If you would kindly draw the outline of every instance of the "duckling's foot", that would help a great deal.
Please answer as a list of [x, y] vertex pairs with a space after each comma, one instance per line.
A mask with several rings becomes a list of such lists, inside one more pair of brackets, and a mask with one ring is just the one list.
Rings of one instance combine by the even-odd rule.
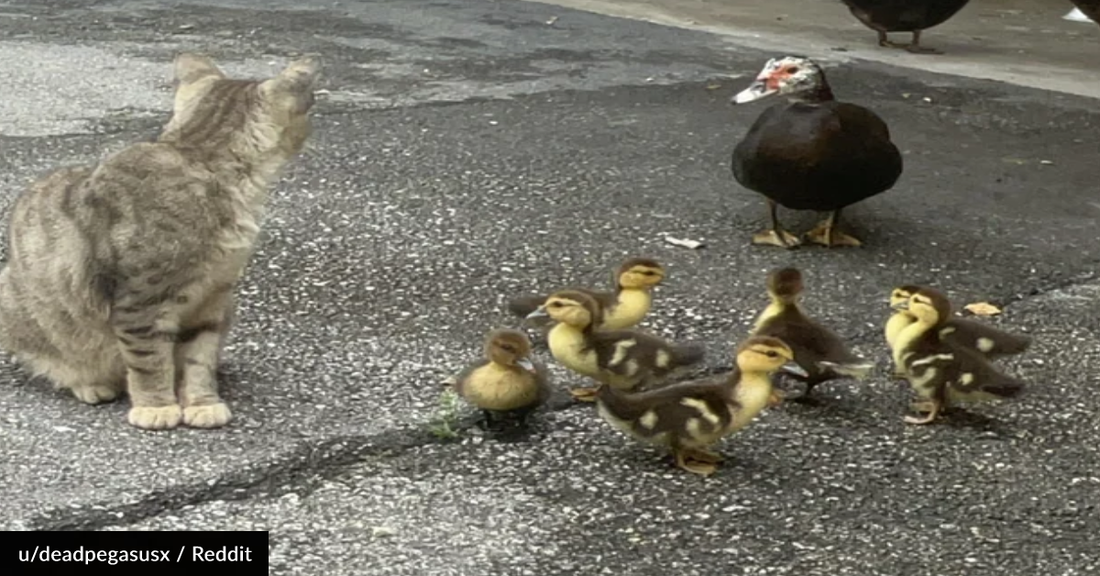
[[595, 402], [598, 388], [574, 388], [570, 390], [570, 392], [574, 399], [581, 402]]
[[676, 463], [678, 467], [691, 473], [706, 477], [715, 473], [718, 468], [715, 463], [702, 462], [689, 458], [687, 453], [678, 450], [675, 455]]
[[682, 452], [687, 460], [708, 464], [716, 464], [723, 461], [724, 457], [721, 455], [711, 451], [703, 449], [684, 449]]
[[935, 407], [936, 403], [933, 401], [915, 401], [910, 403], [910, 409], [914, 411], [923, 413], [927, 412], [931, 412]]
[[813, 229], [806, 233], [806, 240], [812, 243], [822, 245], [828, 247], [839, 247], [843, 246], [858, 247], [862, 245], [861, 241], [836, 229], [834, 223], [830, 220], [826, 220], [819, 224]]
[[767, 405], [770, 409], [780, 405], [784, 401], [785, 397], [784, 393], [778, 390], [773, 390], [769, 397]]
[[939, 415], [941, 411], [941, 403], [933, 401], [920, 401], [911, 403], [911, 408], [919, 412], [927, 412], [927, 415], [923, 417], [905, 415], [904, 421], [909, 424], [920, 425], [924, 425], [932, 423]]
[[490, 432], [497, 432], [503, 430], [505, 427], [504, 423], [494, 412], [487, 410], [482, 410], [482, 417], [479, 423], [483, 430]]
[[782, 229], [773, 229], [758, 233], [753, 236], [752, 243], [756, 245], [771, 245], [789, 249], [799, 246], [801, 242], [798, 237]]

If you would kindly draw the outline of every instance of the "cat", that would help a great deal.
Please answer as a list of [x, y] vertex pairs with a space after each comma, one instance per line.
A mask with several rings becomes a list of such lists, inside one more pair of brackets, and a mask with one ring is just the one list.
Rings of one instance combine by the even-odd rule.
[[216, 373], [225, 338], [234, 321], [236, 287], [253, 253], [269, 190], [285, 167], [302, 149], [313, 131], [309, 116], [322, 63], [315, 55], [298, 58], [276, 76], [263, 80], [229, 79], [209, 57], [185, 52], [174, 59], [175, 89], [172, 115], [155, 141], [134, 144], [92, 166], [64, 166], [38, 179], [14, 202], [7, 229], [8, 262], [0, 273], [0, 347], [33, 375], [47, 378], [57, 389], [68, 389], [78, 400], [90, 404], [112, 401], [125, 391], [130, 398], [129, 424], [140, 429], [163, 430], [183, 425], [215, 429], [229, 423], [233, 414], [218, 392]]

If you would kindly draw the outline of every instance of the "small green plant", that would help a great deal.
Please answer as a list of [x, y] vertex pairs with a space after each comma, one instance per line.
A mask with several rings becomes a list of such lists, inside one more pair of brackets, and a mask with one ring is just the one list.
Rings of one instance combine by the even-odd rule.
[[459, 409], [459, 397], [453, 389], [448, 388], [441, 393], [438, 400], [438, 405], [429, 428], [431, 432], [439, 438], [450, 439], [458, 437], [459, 433], [456, 427]]

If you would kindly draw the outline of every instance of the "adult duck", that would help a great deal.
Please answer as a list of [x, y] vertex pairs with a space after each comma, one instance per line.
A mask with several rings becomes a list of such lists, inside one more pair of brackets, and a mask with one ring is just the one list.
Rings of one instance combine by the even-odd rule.
[[820, 66], [808, 58], [787, 56], [768, 61], [754, 83], [733, 98], [731, 104], [744, 104], [774, 95], [785, 95], [789, 101], [775, 104], [760, 115], [733, 152], [732, 169], [735, 179], [743, 186], [764, 196], [770, 209], [771, 229], [753, 235], [753, 243], [792, 248], [802, 243], [800, 239], [782, 229], [777, 218], [777, 204], [789, 209], [829, 212], [829, 216], [806, 235], [806, 241], [827, 246], [860, 246], [859, 240], [837, 229], [837, 223], [842, 209], [892, 188], [900, 176], [903, 166], [901, 154], [891, 140], [887, 124], [873, 112], [861, 106], [836, 100]]
[[[920, 36], [922, 31], [944, 23], [968, 4], [969, 0], [843, 0], [853, 15], [867, 27], [877, 32], [879, 45], [885, 47], [900, 48], [915, 53], [943, 53], [937, 49], [920, 46]], [[912, 34], [912, 41], [908, 44], [900, 44], [889, 41], [887, 35], [891, 32], [908, 32]]]

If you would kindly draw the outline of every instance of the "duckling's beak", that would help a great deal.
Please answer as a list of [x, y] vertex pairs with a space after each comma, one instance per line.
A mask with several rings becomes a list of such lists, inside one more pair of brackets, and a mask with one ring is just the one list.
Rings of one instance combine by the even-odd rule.
[[908, 301], [903, 300], [898, 302], [890, 304], [890, 307], [895, 310], [908, 310], [909, 308]]
[[544, 318], [549, 316], [544, 307], [541, 306], [534, 311], [528, 314], [525, 318], [526, 319]]
[[808, 372], [796, 363], [792, 361], [783, 365], [780, 370], [797, 376], [804, 377], [808, 377]]
[[526, 358], [520, 358], [516, 360], [516, 364], [525, 370], [531, 372], [535, 372], [535, 368], [533, 363], [530, 359]]
[[742, 104], [754, 101], [769, 96], [778, 92], [778, 89], [772, 88], [768, 88], [766, 79], [758, 79], [748, 87], [734, 96], [731, 100], [732, 105]]

